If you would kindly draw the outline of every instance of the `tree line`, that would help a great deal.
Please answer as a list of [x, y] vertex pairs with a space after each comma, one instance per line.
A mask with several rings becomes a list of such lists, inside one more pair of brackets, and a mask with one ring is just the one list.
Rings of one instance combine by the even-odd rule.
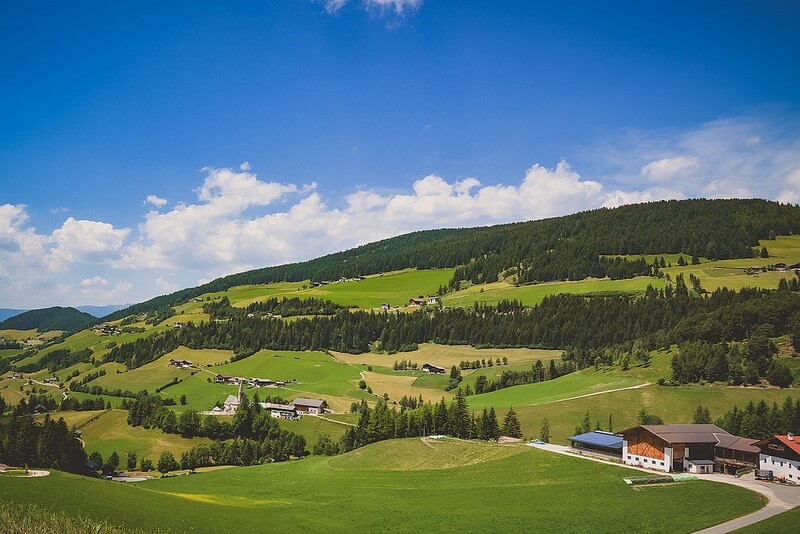
[[443, 397], [438, 403], [418, 403], [415, 408], [405, 407], [409, 404], [401, 404], [400, 411], [388, 404], [386, 400], [380, 398], [374, 407], [369, 407], [366, 401], [354, 405], [352, 410], [360, 415], [357, 425], [347, 429], [341, 439], [339, 445], [339, 452], [346, 452], [376, 442], [394, 438], [417, 437], [439, 434], [468, 439], [496, 440], [500, 435], [521, 438], [522, 434], [519, 421], [513, 408], [506, 414], [501, 426], [493, 407], [476, 416], [470, 412], [463, 392], [459, 387], [451, 403], [446, 403]]
[[764, 399], [756, 403], [751, 401], [742, 410], [735, 406], [716, 421], [717, 426], [735, 435], [756, 439], [764, 439], [777, 434], [784, 435], [788, 433], [800, 434], [800, 399], [795, 400], [788, 395], [782, 404], [775, 402], [770, 407]]
[[0, 462], [10, 465], [43, 468], [53, 468], [74, 473], [82, 473], [87, 459], [82, 443], [74, 432], [68, 428], [62, 417], [55, 421], [47, 414], [42, 423], [37, 423], [30, 417], [12, 417], [4, 426], [0, 427]]

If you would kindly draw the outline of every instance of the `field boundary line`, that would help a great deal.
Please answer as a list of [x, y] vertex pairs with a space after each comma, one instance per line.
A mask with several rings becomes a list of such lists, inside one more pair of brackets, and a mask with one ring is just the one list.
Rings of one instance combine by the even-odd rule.
[[643, 388], [654, 385], [650, 382], [644, 382], [644, 383], [632, 386], [612, 389], [584, 394], [562, 399], [559, 399], [551, 401], [532, 404], [529, 406], [538, 406], [543, 405], [574, 400], [593, 396], [623, 391]]

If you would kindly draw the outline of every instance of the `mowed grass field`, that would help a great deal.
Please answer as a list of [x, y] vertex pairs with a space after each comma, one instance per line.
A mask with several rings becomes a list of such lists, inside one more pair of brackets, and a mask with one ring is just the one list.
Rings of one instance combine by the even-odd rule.
[[419, 345], [417, 350], [392, 354], [368, 353], [355, 355], [346, 353], [332, 352], [333, 356], [340, 361], [352, 364], [361, 364], [382, 366], [392, 368], [395, 361], [410, 360], [417, 363], [420, 367], [425, 363], [431, 363], [449, 369], [453, 365], [458, 366], [460, 362], [466, 360], [471, 361], [491, 358], [493, 360], [507, 358], [509, 362], [534, 362], [539, 358], [545, 363], [551, 359], [559, 359], [564, 351], [556, 350], [517, 348], [495, 349], [496, 348], [478, 349], [468, 345], [441, 345], [430, 343], [424, 343]]
[[545, 297], [565, 293], [584, 295], [614, 293], [632, 294], [643, 293], [649, 284], [659, 289], [665, 287], [667, 282], [663, 279], [648, 277], [637, 277], [632, 279], [622, 280], [598, 279], [588, 279], [579, 281], [553, 282], [531, 285], [515, 286], [506, 282], [497, 282], [481, 285], [472, 286], [463, 290], [448, 294], [443, 297], [443, 305], [450, 307], [468, 307], [477, 302], [495, 305], [502, 300], [510, 300], [515, 299], [527, 306], [533, 306], [540, 303]]
[[180, 359], [192, 361], [195, 366], [202, 367], [219, 363], [229, 360], [233, 355], [232, 351], [217, 350], [211, 349], [195, 350], [184, 347], [180, 347], [152, 362], [131, 370], [127, 370], [122, 366], [123, 372], [110, 372], [92, 381], [90, 385], [98, 385], [108, 389], [125, 389], [135, 392], [146, 389], [151, 393], [175, 379], [184, 379], [200, 371], [194, 368], [186, 369], [181, 369], [169, 364], [170, 359]]
[[385, 303], [394, 306], [405, 306], [410, 298], [435, 294], [441, 286], [446, 286], [453, 274], [454, 269], [440, 269], [422, 270], [409, 269], [368, 276], [364, 280], [340, 282], [334, 281], [324, 286], [312, 287], [310, 281], [277, 283], [262, 285], [237, 286], [223, 292], [209, 293], [199, 297], [201, 302], [191, 302], [179, 308], [187, 317], [197, 314], [204, 304], [218, 298], [227, 297], [234, 306], [241, 307], [273, 297], [321, 298], [341, 305], [362, 308], [375, 308]]
[[[32, 502], [49, 509], [152, 531], [229, 533], [233, 525], [241, 532], [269, 531], [274, 532], [417, 532], [431, 530], [433, 524], [447, 531], [648, 532], [691, 532], [755, 510], [764, 505], [762, 498], [747, 490], [728, 485], [697, 481], [634, 490], [621, 479], [635, 472], [620, 467], [598, 464], [519, 446], [508, 446], [446, 441], [426, 443], [416, 438], [376, 444], [338, 458], [314, 457], [303, 460], [155, 480], [133, 486], [57, 473], [43, 479], [0, 479], [0, 498], [18, 503]], [[689, 510], [702, 509], [703, 514], [685, 513]]]
[[[164, 433], [159, 429], [146, 429], [142, 427], [131, 427], [127, 425], [127, 410], [109, 410], [100, 413], [92, 412], [77, 412], [73, 420], [77, 422], [76, 426], [81, 430], [87, 453], [98, 452], [106, 459], [112, 452], [116, 451], [124, 462], [127, 451], [133, 451], [137, 453], [138, 458], [150, 458], [155, 465], [162, 451], [170, 451], [179, 459], [181, 453], [200, 443], [213, 443], [208, 438], [199, 438], [185, 439], [178, 435]], [[95, 415], [85, 421], [80, 420], [86, 413]], [[55, 413], [53, 417], [60, 417], [61, 413]]]

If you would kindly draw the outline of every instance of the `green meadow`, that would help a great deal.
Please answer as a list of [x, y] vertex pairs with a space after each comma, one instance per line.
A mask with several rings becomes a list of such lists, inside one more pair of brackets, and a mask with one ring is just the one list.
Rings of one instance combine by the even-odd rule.
[[[0, 480], [0, 499], [18, 503], [32, 503], [55, 512], [144, 529], [171, 532], [230, 532], [233, 523], [238, 531], [309, 532], [416, 532], [430, 530], [433, 524], [450, 531], [506, 531], [616, 532], [690, 532], [745, 514], [764, 506], [762, 497], [735, 486], [696, 481], [633, 490], [621, 480], [634, 472], [620, 467], [593, 463], [520, 446], [446, 441], [441, 442], [407, 439], [378, 443], [339, 457], [313, 457], [299, 461], [230, 469], [127, 485], [58, 473], [39, 479], [8, 478]], [[689, 509], [703, 509], [703, 514], [685, 513]]]

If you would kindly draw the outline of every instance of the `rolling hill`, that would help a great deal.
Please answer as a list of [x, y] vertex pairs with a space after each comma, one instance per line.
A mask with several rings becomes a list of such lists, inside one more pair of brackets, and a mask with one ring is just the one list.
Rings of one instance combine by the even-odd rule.
[[28, 311], [14, 316], [0, 322], [0, 329], [27, 330], [35, 329], [41, 332], [60, 330], [71, 332], [81, 330], [97, 323], [97, 318], [87, 313], [81, 312], [73, 308], [57, 307], [48, 308]]

